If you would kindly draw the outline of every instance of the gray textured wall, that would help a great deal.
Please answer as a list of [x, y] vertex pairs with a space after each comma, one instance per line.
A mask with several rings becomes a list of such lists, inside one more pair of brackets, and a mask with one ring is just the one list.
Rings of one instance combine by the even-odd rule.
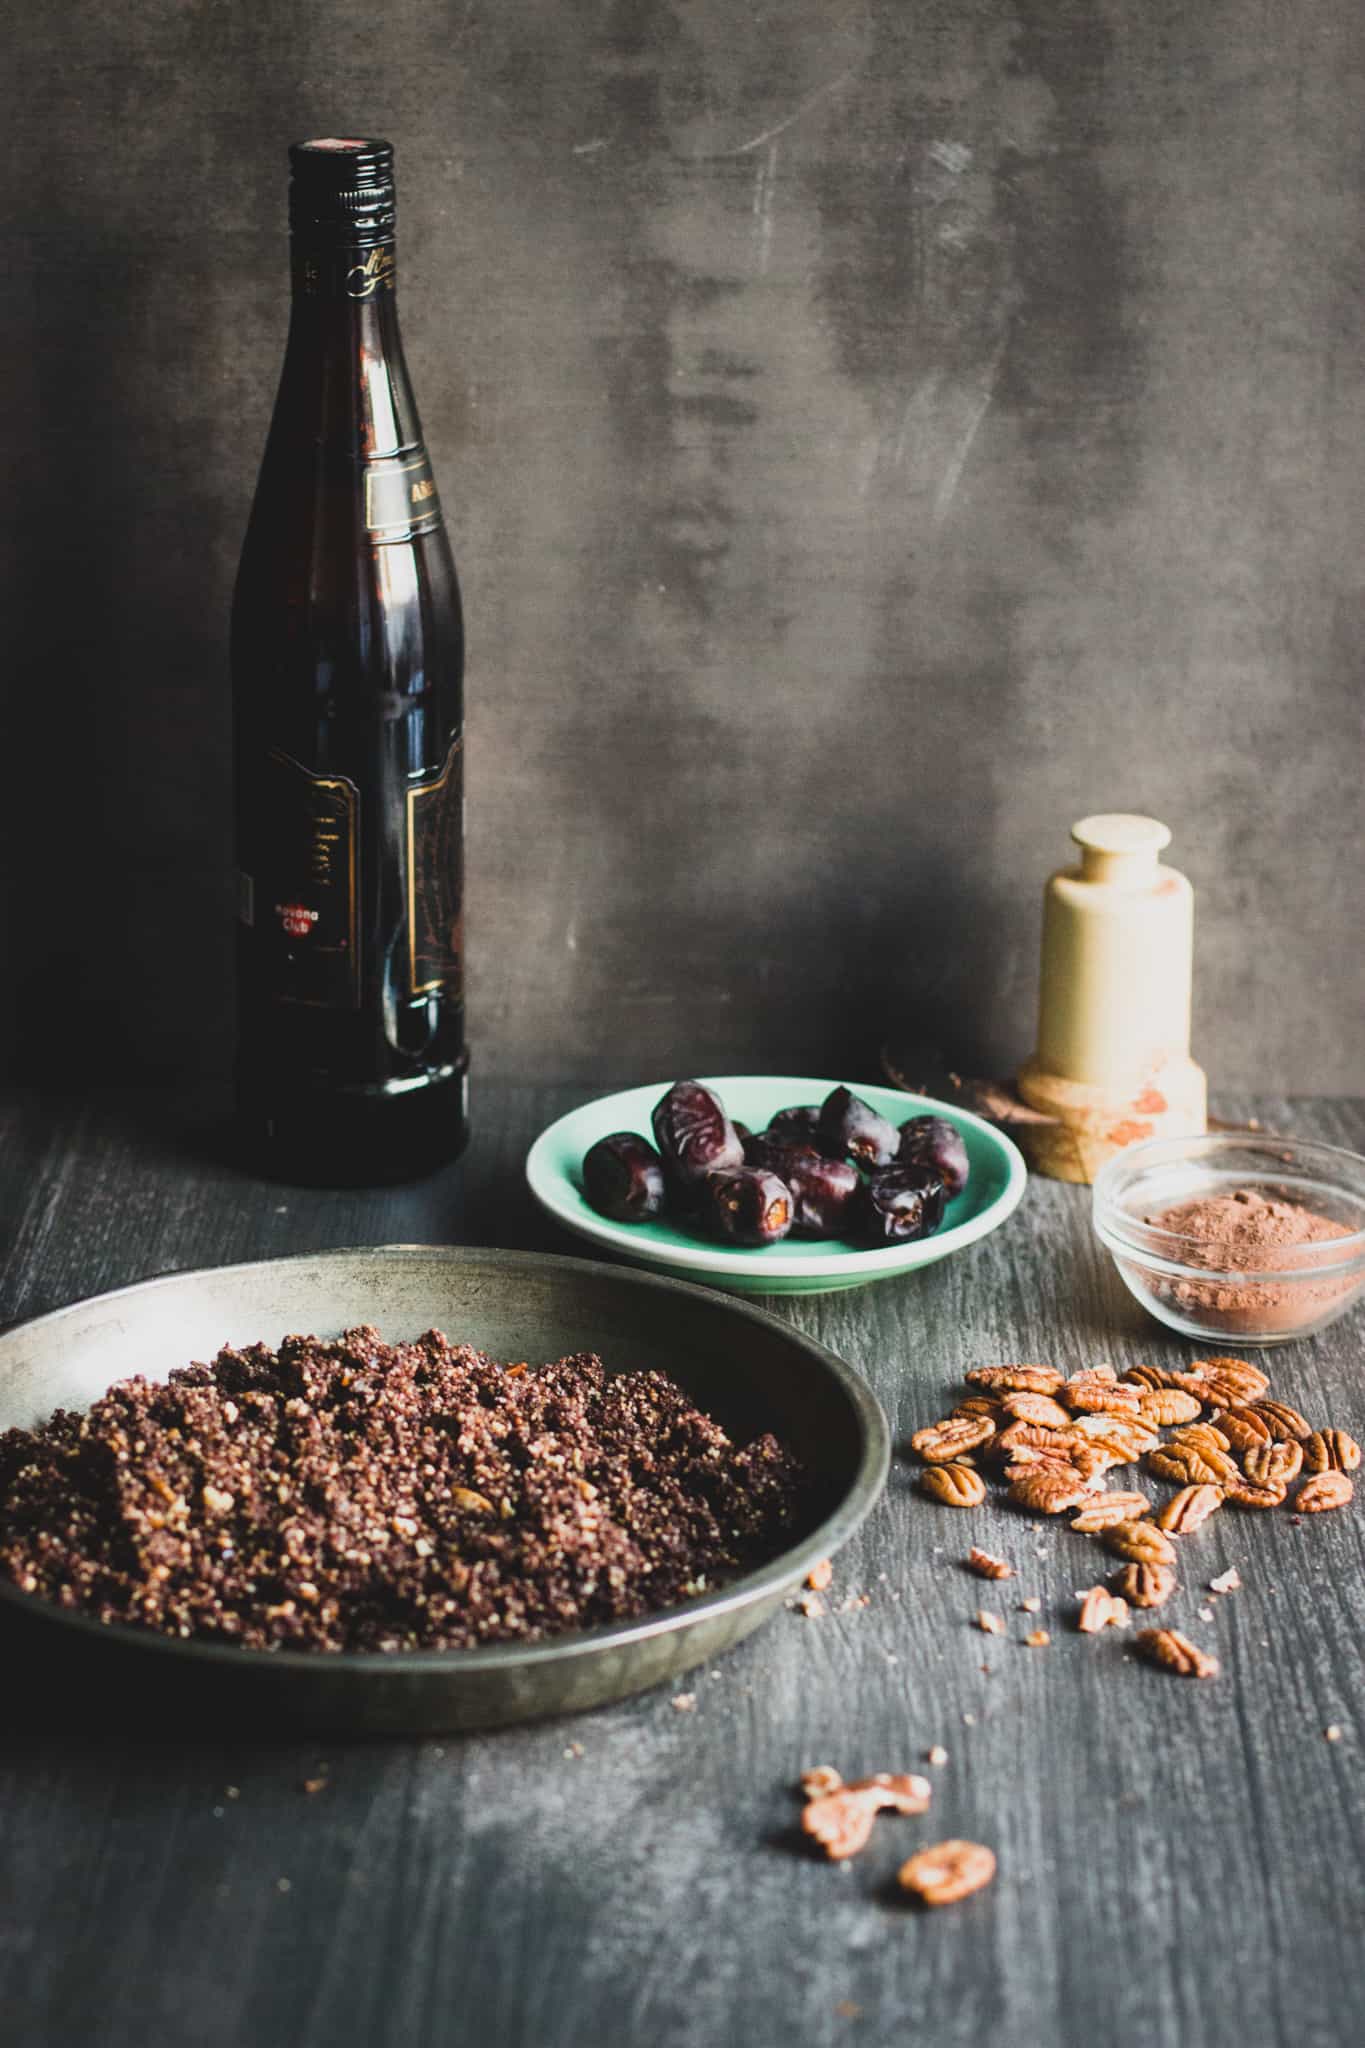
[[225, 608], [285, 331], [284, 144], [308, 132], [385, 132], [399, 145], [405, 333], [466, 587], [471, 633], [471, 863], [476, 1057], [486, 1070], [637, 1076], [741, 1063], [851, 1070], [890, 1032], [928, 1031], [968, 1067], [1005, 1066], [1030, 1037], [1040, 885], [1079, 813], [1118, 806], [1161, 814], [1199, 893], [1197, 1045], [1215, 1082], [1307, 1089], [1365, 1083], [1359, 906], [1362, 630], [1365, 626], [1364, 15], [1356, 0], [479, 0], [230, 5], [203, 0], [72, 0], [12, 17], [0, 358], [7, 403], [7, 722], [5, 1043], [26, 1068], [72, 1056], [136, 1070], [223, 1060], [231, 984]]

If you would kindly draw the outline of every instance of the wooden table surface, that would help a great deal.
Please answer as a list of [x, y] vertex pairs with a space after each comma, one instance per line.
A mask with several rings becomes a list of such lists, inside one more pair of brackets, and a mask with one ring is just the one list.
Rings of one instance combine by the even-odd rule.
[[[1219, 1516], [1184, 1549], [1186, 1587], [1167, 1614], [1222, 1656], [1222, 1677], [1196, 1686], [1140, 1667], [1119, 1635], [1077, 1636], [1072, 1595], [1104, 1569], [1085, 1539], [991, 1507], [968, 1517], [923, 1502], [898, 1457], [885, 1501], [838, 1560], [828, 1614], [789, 1612], [693, 1680], [694, 1711], [661, 1692], [580, 1719], [443, 1742], [272, 1742], [112, 1732], [92, 1698], [40, 1716], [25, 1711], [26, 1672], [0, 1664], [0, 2035], [8, 2048], [426, 2048], [426, 2044], [906, 2044], [1153, 2048], [1326, 2048], [1360, 2039], [1358, 1974], [1365, 1929], [1365, 1514]], [[466, 1167], [398, 1192], [307, 1192], [250, 1179], [224, 1160], [211, 1104], [155, 1097], [73, 1100], [12, 1093], [0, 1103], [0, 1319], [23, 1317], [161, 1270], [361, 1242], [454, 1240], [573, 1250], [532, 1215], [519, 1164], [534, 1132], [589, 1090], [491, 1084], [477, 1095], [477, 1135]], [[902, 1442], [972, 1362], [1188, 1361], [1195, 1349], [1142, 1318], [1090, 1236], [1087, 1192], [1035, 1180], [1014, 1220], [987, 1241], [906, 1281], [776, 1307], [867, 1373]], [[928, 1819], [885, 1818], [859, 1860], [833, 1867], [804, 1856], [792, 1835], [798, 1770], [824, 1760], [848, 1773], [919, 1768], [933, 1744], [947, 1749]], [[1279, 1390], [1313, 1419], [1365, 1433], [1359, 1312], [1315, 1340], [1261, 1355]], [[1000, 1857], [993, 1890], [936, 1915], [906, 1911], [889, 1889], [900, 1860], [946, 1834], [986, 1841]], [[1365, 1103], [1222, 1102], [1283, 1130], [1365, 1146]], [[973, 1540], [1013, 1557], [1019, 1577], [989, 1590], [958, 1565]], [[1204, 1582], [1235, 1563], [1245, 1584], [1201, 1619]], [[1048, 1648], [1024, 1647], [1023, 1594], [1041, 1595]], [[971, 1622], [982, 1601], [1009, 1614], [1008, 1639], [987, 1638]]]

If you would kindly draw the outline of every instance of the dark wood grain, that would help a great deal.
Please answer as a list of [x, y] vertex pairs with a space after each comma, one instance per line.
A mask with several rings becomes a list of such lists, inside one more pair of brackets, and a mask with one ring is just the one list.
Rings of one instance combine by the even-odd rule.
[[[826, 1617], [786, 1615], [695, 1682], [694, 1712], [658, 1694], [580, 1720], [443, 1743], [314, 1745], [112, 1733], [93, 1699], [40, 1728], [20, 1711], [27, 1674], [8, 1668], [0, 1804], [0, 2033], [23, 2048], [447, 2048], [447, 2044], [910, 2043], [1077, 2048], [1333, 2048], [1359, 2038], [1355, 1982], [1365, 1922], [1365, 1808], [1360, 1761], [1365, 1670], [1365, 1516], [1216, 1518], [1185, 1556], [1199, 1560], [1172, 1614], [1224, 1658], [1218, 1683], [1184, 1685], [1138, 1666], [1121, 1638], [1083, 1640], [1069, 1626], [1072, 1593], [1097, 1575], [1085, 1540], [996, 1510], [959, 1516], [920, 1501], [899, 1461], [884, 1504], [840, 1559]], [[520, 1187], [520, 1157], [537, 1127], [584, 1092], [546, 1086], [485, 1090], [469, 1163], [414, 1189], [340, 1194], [275, 1187], [242, 1174], [222, 1153], [212, 1102], [10, 1096], [0, 1108], [0, 1315], [21, 1316], [158, 1270], [349, 1242], [456, 1238], [572, 1248], [537, 1222]], [[909, 1280], [780, 1307], [867, 1372], [901, 1437], [940, 1411], [943, 1389], [973, 1361], [1188, 1359], [1192, 1348], [1142, 1319], [1090, 1235], [1086, 1192], [1035, 1181], [1014, 1221], [988, 1241]], [[934, 1742], [949, 1750], [929, 1820], [884, 1819], [869, 1851], [846, 1870], [811, 1862], [792, 1843], [797, 1770], [819, 1759], [857, 1770], [916, 1767]], [[1365, 1418], [1360, 1316], [1264, 1358], [1289, 1399], [1360, 1434]], [[913, 1915], [887, 1889], [903, 1855], [950, 1832], [992, 1843], [1001, 1861], [995, 1888], [953, 1912]], [[1275, 1126], [1362, 1145], [1365, 1105], [1258, 1102]], [[973, 1539], [1014, 1558], [1018, 1580], [986, 1590], [957, 1563]], [[1197, 1585], [1235, 1562], [1246, 1585], [1201, 1621]], [[1029, 1651], [1015, 1600], [1039, 1593], [1052, 1646]], [[982, 1600], [1010, 1614], [1009, 1640], [988, 1639], [970, 1625]]]

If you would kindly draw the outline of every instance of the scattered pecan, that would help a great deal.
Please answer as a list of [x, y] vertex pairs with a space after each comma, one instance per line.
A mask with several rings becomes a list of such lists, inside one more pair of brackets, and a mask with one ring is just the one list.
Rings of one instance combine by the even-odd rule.
[[1128, 1627], [1130, 1618], [1128, 1602], [1124, 1599], [1110, 1594], [1104, 1587], [1097, 1585], [1088, 1589], [1083, 1597], [1076, 1624], [1078, 1631], [1086, 1633], [1099, 1633], [1107, 1626]]
[[1070, 1428], [1072, 1419], [1068, 1411], [1050, 1396], [1023, 1391], [1005, 1394], [1000, 1404], [1005, 1414], [1015, 1420], [1033, 1424], [1046, 1428], [1066, 1430]]
[[1105, 1412], [1078, 1415], [1072, 1425], [1074, 1432], [1084, 1441], [1101, 1445], [1114, 1452], [1114, 1462], [1123, 1463], [1131, 1462], [1160, 1444], [1159, 1434], [1134, 1418]]
[[1286, 1497], [1287, 1487], [1283, 1482], [1263, 1486], [1241, 1478], [1227, 1484], [1224, 1489], [1225, 1500], [1231, 1504], [1247, 1510], [1259, 1510], [1272, 1508], [1281, 1504]]
[[992, 1418], [984, 1416], [968, 1417], [959, 1416], [945, 1419], [918, 1431], [911, 1437], [911, 1447], [926, 1464], [946, 1463], [988, 1441], [996, 1432]]
[[1060, 1371], [1038, 1365], [1002, 1366], [975, 1368], [965, 1374], [967, 1384], [991, 1392], [1028, 1391], [1048, 1395], [1054, 1394], [1064, 1385], [1065, 1377]]
[[826, 1590], [832, 1582], [833, 1568], [830, 1559], [820, 1559], [807, 1573], [805, 1583], [808, 1588], [817, 1592]]
[[1204, 1652], [1180, 1632], [1168, 1629], [1141, 1630], [1135, 1639], [1135, 1646], [1144, 1657], [1176, 1675], [1194, 1678], [1212, 1678], [1220, 1671], [1219, 1659]]
[[[1257, 1487], [1285, 1486], [1297, 1477], [1305, 1461], [1305, 1446], [1294, 1438], [1254, 1445], [1243, 1453], [1243, 1466], [1247, 1480]], [[1310, 1438], [1308, 1444], [1309, 1451], [1314, 1439]]]
[[1257, 1409], [1240, 1407], [1216, 1411], [1216, 1425], [1225, 1437], [1232, 1449], [1243, 1453], [1258, 1443], [1269, 1443], [1275, 1440], [1269, 1424]]
[[1229, 1438], [1211, 1422], [1194, 1422], [1175, 1429], [1169, 1441], [1173, 1445], [1192, 1448], [1205, 1454], [1226, 1454], [1231, 1448]]
[[1239, 1572], [1236, 1567], [1231, 1567], [1209, 1581], [1209, 1589], [1216, 1594], [1223, 1595], [1241, 1588], [1242, 1583]]
[[1148, 1563], [1134, 1561], [1124, 1566], [1111, 1580], [1115, 1591], [1134, 1607], [1149, 1609], [1165, 1604], [1177, 1588], [1176, 1573], [1170, 1565], [1158, 1562]]
[[1287, 1404], [1277, 1400], [1261, 1399], [1254, 1403], [1255, 1413], [1266, 1425], [1272, 1437], [1280, 1440], [1291, 1438], [1305, 1441], [1311, 1433], [1311, 1425], [1298, 1411]]
[[991, 1396], [967, 1396], [952, 1409], [952, 1417], [985, 1417], [998, 1424], [1003, 1413], [1002, 1404]]
[[1202, 1402], [1203, 1397], [1199, 1391], [1202, 1381], [1202, 1372], [1197, 1368], [1189, 1369], [1167, 1368], [1143, 1365], [1129, 1369], [1123, 1376], [1124, 1381], [1147, 1391], [1167, 1389], [1187, 1392]]
[[1150, 1504], [1144, 1495], [1133, 1492], [1116, 1492], [1096, 1496], [1087, 1502], [1073, 1519], [1069, 1527], [1081, 1533], [1091, 1534], [1098, 1533], [1119, 1522], [1139, 1519], [1149, 1512]]
[[1182, 1535], [1192, 1534], [1219, 1509], [1223, 1501], [1222, 1487], [1205, 1483], [1185, 1486], [1163, 1505], [1155, 1518], [1158, 1527], [1169, 1534]]
[[1013, 1566], [1008, 1562], [974, 1546], [969, 1552], [967, 1563], [969, 1568], [979, 1576], [993, 1580], [1003, 1580], [1013, 1577]]
[[1226, 1392], [1227, 1398], [1217, 1399], [1217, 1405], [1225, 1407], [1255, 1404], [1268, 1391], [1270, 1383], [1267, 1374], [1243, 1359], [1232, 1356], [1220, 1356], [1198, 1361], [1195, 1368], [1214, 1397]]
[[1039, 1628], [1031, 1632], [1025, 1639], [1026, 1646], [1036, 1648], [1046, 1647], [1050, 1644], [1051, 1638], [1047, 1630]]
[[957, 1902], [989, 1884], [996, 1873], [996, 1857], [988, 1847], [959, 1839], [950, 1839], [917, 1852], [902, 1865], [898, 1874], [898, 1884], [925, 1906], [936, 1907]]
[[1325, 1512], [1349, 1504], [1355, 1490], [1352, 1482], [1342, 1470], [1330, 1468], [1309, 1477], [1301, 1486], [1294, 1503], [1296, 1510], [1305, 1513]]
[[1241, 1477], [1235, 1462], [1227, 1451], [1197, 1449], [1191, 1445], [1172, 1442], [1149, 1452], [1146, 1458], [1147, 1469], [1156, 1475], [1183, 1485], [1208, 1483], [1228, 1487]]
[[809, 1768], [801, 1774], [800, 1783], [802, 1792], [808, 1800], [822, 1796], [840, 1788], [843, 1782], [841, 1775], [833, 1766], [818, 1765]]
[[1147, 1389], [1138, 1396], [1141, 1419], [1150, 1426], [1167, 1427], [1194, 1421], [1199, 1415], [1202, 1404], [1198, 1397], [1182, 1389], [1163, 1387]]
[[1340, 1429], [1328, 1428], [1311, 1433], [1303, 1445], [1303, 1465], [1311, 1475], [1330, 1470], [1349, 1472], [1358, 1468], [1361, 1460], [1360, 1447], [1350, 1435]]
[[1012, 1419], [998, 1434], [992, 1446], [992, 1452], [1010, 1453], [1020, 1448], [1033, 1448], [1052, 1452], [1065, 1459], [1071, 1445], [1078, 1440], [1072, 1427], [1071, 1419], [1067, 1416], [1064, 1428], [1043, 1425], [1020, 1418]]
[[1041, 1465], [1020, 1472], [1010, 1485], [1009, 1498], [1013, 1504], [1029, 1512], [1055, 1515], [1080, 1504], [1088, 1497], [1088, 1483], [1080, 1473], [1068, 1468], [1049, 1465]]
[[927, 1780], [917, 1775], [880, 1773], [812, 1797], [801, 1815], [801, 1828], [819, 1844], [831, 1860], [842, 1860], [859, 1852], [869, 1840], [876, 1812], [888, 1807], [905, 1814], [923, 1813], [929, 1806], [932, 1791]]
[[1004, 1618], [997, 1613], [978, 1609], [975, 1619], [977, 1628], [982, 1632], [993, 1635], [1003, 1635], [1007, 1632]]
[[959, 1461], [929, 1465], [919, 1477], [919, 1490], [928, 1497], [942, 1504], [958, 1508], [970, 1508], [981, 1504], [986, 1496], [985, 1482], [971, 1466]]
[[1176, 1553], [1169, 1537], [1148, 1520], [1127, 1520], [1111, 1525], [1103, 1531], [1101, 1539], [1109, 1550], [1118, 1557], [1132, 1562], [1174, 1564]]
[[1140, 1413], [1138, 1388], [1117, 1381], [1110, 1368], [1096, 1367], [1078, 1374], [1066, 1383], [1061, 1397], [1072, 1410], [1084, 1413], [1102, 1413], [1132, 1416], [1135, 1420]]

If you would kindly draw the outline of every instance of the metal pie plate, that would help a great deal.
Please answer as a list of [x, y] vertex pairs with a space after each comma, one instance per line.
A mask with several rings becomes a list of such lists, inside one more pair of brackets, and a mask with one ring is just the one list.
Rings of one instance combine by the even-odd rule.
[[224, 1344], [277, 1343], [289, 1332], [332, 1338], [351, 1325], [374, 1323], [387, 1341], [411, 1340], [434, 1326], [505, 1361], [544, 1361], [591, 1349], [613, 1370], [655, 1368], [670, 1374], [706, 1412], [744, 1439], [769, 1428], [795, 1450], [817, 1477], [819, 1502], [808, 1533], [768, 1565], [674, 1610], [542, 1641], [456, 1651], [376, 1653], [268, 1652], [168, 1637], [75, 1614], [0, 1583], [0, 1660], [11, 1674], [122, 1701], [143, 1716], [362, 1733], [425, 1733], [505, 1724], [591, 1708], [667, 1682], [739, 1641], [773, 1613], [819, 1558], [832, 1555], [859, 1525], [882, 1491], [890, 1458], [887, 1423], [873, 1395], [848, 1364], [769, 1313], [698, 1286], [568, 1258], [466, 1248], [387, 1246], [336, 1251], [169, 1275], [74, 1304], [0, 1335], [0, 1428], [38, 1426], [58, 1407], [83, 1411], [114, 1382], [137, 1373], [162, 1381], [173, 1367], [213, 1357]]

